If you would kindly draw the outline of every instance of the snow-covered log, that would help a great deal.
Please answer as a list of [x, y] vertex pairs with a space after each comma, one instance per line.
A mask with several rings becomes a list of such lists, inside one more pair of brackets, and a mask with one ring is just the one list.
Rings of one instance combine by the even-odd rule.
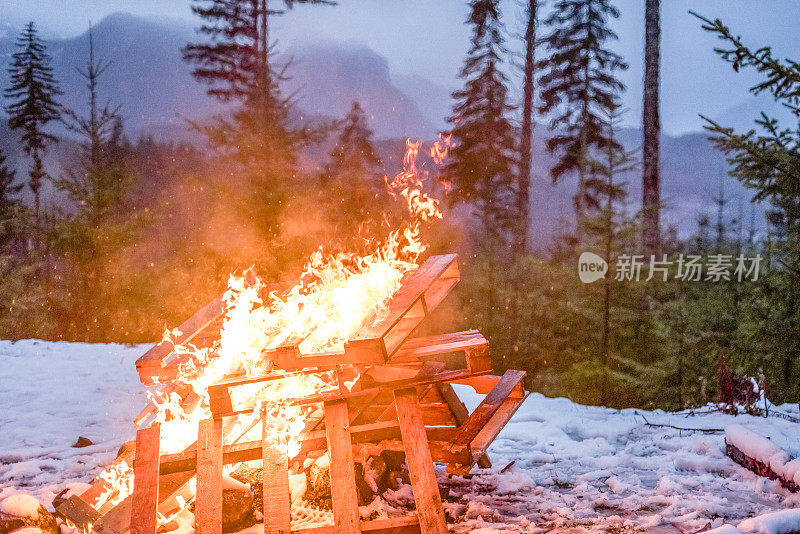
[[769, 513], [743, 520], [736, 526], [727, 524], [708, 531], [704, 534], [788, 534], [800, 532], [800, 509], [788, 509]]
[[767, 438], [758, 435], [740, 425], [734, 424], [725, 428], [726, 454], [737, 463], [761, 476], [776, 480], [785, 488], [792, 492], [800, 491], [800, 460], [794, 458]]

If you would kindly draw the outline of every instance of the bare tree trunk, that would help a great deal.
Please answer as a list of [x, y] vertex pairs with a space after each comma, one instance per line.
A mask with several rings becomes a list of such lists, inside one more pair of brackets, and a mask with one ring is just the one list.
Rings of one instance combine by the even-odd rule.
[[660, 247], [660, 230], [659, 226], [660, 204], [659, 157], [660, 147], [659, 85], [660, 69], [660, 0], [645, 0], [645, 62], [643, 104], [643, 195], [642, 199], [643, 219], [643, 243], [646, 254], [656, 254]]
[[528, 243], [530, 190], [533, 114], [535, 35], [538, 0], [528, 0], [526, 29], [524, 37], [526, 50], [524, 67], [523, 106], [520, 148], [519, 177], [519, 187], [517, 195], [517, 207], [519, 219], [516, 247], [518, 253], [526, 252]]

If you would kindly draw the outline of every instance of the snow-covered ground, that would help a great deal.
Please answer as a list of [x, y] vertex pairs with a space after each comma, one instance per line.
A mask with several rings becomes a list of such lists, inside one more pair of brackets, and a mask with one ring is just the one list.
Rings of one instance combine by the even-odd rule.
[[[650, 426], [646, 423], [696, 429], [721, 429], [736, 423], [770, 440], [793, 456], [800, 456], [800, 425], [782, 417], [729, 416], [708, 409], [679, 413], [624, 411], [579, 405], [562, 398], [552, 399], [532, 393], [489, 450], [495, 467], [468, 478], [439, 476], [443, 487], [449, 488], [448, 511], [458, 519], [454, 529], [464, 532], [520, 532], [605, 530], [693, 532], [732, 524], [755, 533], [765, 522], [740, 522], [754, 516], [800, 507], [800, 494], [791, 494], [776, 483], [745, 470], [724, 456], [724, 434]], [[48, 507], [56, 493], [69, 486], [78, 491], [112, 459], [121, 443], [135, 436], [130, 422], [147, 401], [134, 369], [134, 360], [148, 348], [70, 343], [50, 343], [31, 340], [14, 343], [0, 340], [0, 499], [17, 492], [31, 493]], [[480, 397], [460, 386], [458, 392], [472, 410], [480, 401]], [[773, 408], [795, 420], [800, 418], [796, 404]], [[80, 435], [91, 439], [95, 445], [84, 448], [71, 447]], [[771, 523], [791, 526], [791, 516], [783, 515]], [[502, 474], [498, 470], [514, 460], [515, 464]]]

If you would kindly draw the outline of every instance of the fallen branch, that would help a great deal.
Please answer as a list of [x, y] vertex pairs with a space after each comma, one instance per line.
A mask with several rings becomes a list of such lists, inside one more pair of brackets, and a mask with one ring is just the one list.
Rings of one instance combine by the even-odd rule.
[[708, 434], [716, 433], [720, 433], [725, 431], [724, 429], [710, 428], [688, 428], [665, 424], [650, 423], [643, 415], [639, 414], [645, 422], [647, 426], [653, 427], [664, 428], [669, 428], [681, 431], [689, 431], [700, 432]]

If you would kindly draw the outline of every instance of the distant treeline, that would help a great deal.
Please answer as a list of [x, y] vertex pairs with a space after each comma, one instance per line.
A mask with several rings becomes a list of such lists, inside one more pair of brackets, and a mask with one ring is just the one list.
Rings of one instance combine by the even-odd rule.
[[[758, 383], [772, 401], [797, 401], [800, 394], [800, 186], [797, 130], [785, 129], [764, 116], [757, 132], [739, 134], [709, 121], [710, 134], [731, 163], [731, 175], [753, 191], [754, 200], [768, 205], [769, 232], [761, 239], [728, 228], [730, 221], [699, 216], [696, 235], [682, 241], [660, 224], [658, 81], [659, 1], [647, 0], [645, 23], [644, 145], [640, 153], [627, 152], [618, 139], [622, 85], [617, 76], [628, 64], [608, 47], [616, 37], [610, 25], [620, 13], [610, 0], [557, 0], [540, 21], [538, 1], [525, 0], [523, 20], [505, 27], [498, 0], [471, 0], [467, 22], [472, 32], [446, 133], [455, 146], [429, 185], [445, 200], [446, 220], [425, 230], [434, 252], [460, 251], [463, 283], [437, 317], [448, 327], [478, 328], [489, 338], [497, 372], [510, 367], [528, 370], [528, 386], [543, 393], [612, 406], [689, 407], [718, 399], [732, 401], [730, 384]], [[294, 103], [280, 90], [291, 68], [272, 47], [271, 22], [295, 3], [335, 5], [330, 1], [193, 0], [202, 38], [181, 50], [195, 77], [232, 111], [207, 122], [185, 125], [206, 136], [206, 147], [129, 139], [114, 96], [103, 93], [102, 80], [110, 65], [90, 39], [85, 65], [77, 65], [86, 82], [86, 114], [64, 106], [47, 51], [32, 21], [20, 34], [4, 86], [9, 122], [29, 160], [26, 176], [18, 176], [0, 159], [0, 337], [106, 342], [145, 342], [159, 339], [165, 328], [175, 326], [223, 289], [229, 274], [255, 265], [259, 274], [273, 280], [297, 277], [307, 256], [319, 246], [357, 250], [382, 237], [397, 223], [398, 205], [385, 188], [383, 164], [376, 153], [364, 110], [355, 100], [348, 115], [326, 124], [300, 125], [289, 119]], [[572, 202], [573, 220], [566, 223], [547, 255], [529, 251], [533, 124], [547, 132], [547, 147], [555, 159], [549, 174], [553, 181], [576, 180], [578, 192]], [[766, 80], [752, 90], [769, 93], [799, 114], [800, 74], [795, 64], [774, 59], [769, 48], [749, 49], [719, 21], [701, 20], [724, 43], [719, 55], [735, 69], [755, 68]], [[60, 122], [80, 141], [80, 155], [50, 173], [42, 162], [57, 139], [51, 129]], [[589, 250], [609, 266], [604, 280], [580, 282], [577, 258]], [[638, 214], [623, 209], [628, 187], [619, 177], [641, 170], [643, 198]], [[331, 147], [321, 168], [312, 171], [298, 161], [304, 150], [324, 142]], [[69, 201], [69, 209], [41, 204], [39, 192], [47, 180]], [[521, 35], [525, 58], [513, 62], [504, 40], [509, 35]], [[695, 256], [704, 273], [697, 281], [686, 276], [684, 260]], [[637, 277], [617, 274], [634, 255], [643, 258]], [[759, 257], [759, 275], [738, 276], [736, 267]], [[729, 262], [728, 276], [706, 276], [722, 262]], [[511, 101], [509, 85], [523, 86], [522, 102]], [[22, 187], [28, 187], [34, 199], [30, 206], [20, 200]], [[754, 379], [733, 381], [731, 371]]]

